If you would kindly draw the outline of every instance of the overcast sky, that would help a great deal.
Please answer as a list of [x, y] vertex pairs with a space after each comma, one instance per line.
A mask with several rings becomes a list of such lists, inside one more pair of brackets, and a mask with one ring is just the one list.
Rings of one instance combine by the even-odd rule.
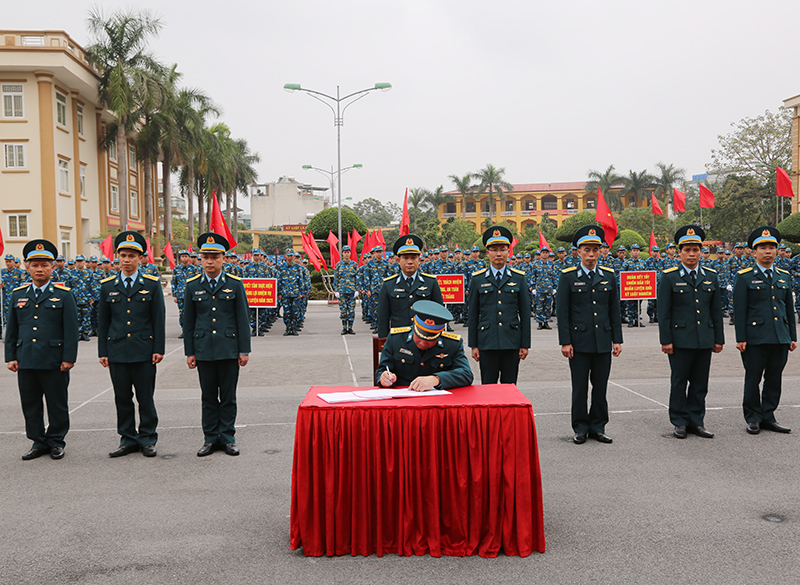
[[[377, 0], [279, 1], [137, 0], [136, 7], [154, 9], [166, 26], [152, 48], [165, 63], [177, 63], [185, 85], [203, 88], [224, 110], [222, 121], [260, 153], [259, 182], [275, 181], [284, 174], [325, 187], [327, 178], [300, 168], [304, 163], [326, 168], [336, 165], [336, 134], [331, 111], [306, 95], [282, 90], [287, 81], [333, 95], [338, 84], [343, 95], [387, 81], [394, 85], [390, 92], [373, 92], [347, 110], [342, 135], [342, 166], [365, 165], [343, 175], [343, 196], [356, 200], [372, 197], [401, 204], [405, 187], [452, 188], [448, 175], [475, 171], [489, 163], [505, 168], [510, 183], [582, 181], [589, 169], [602, 170], [613, 163], [619, 172], [651, 170], [659, 160], [685, 169], [689, 175], [703, 172], [719, 135], [731, 131], [730, 123], [781, 107], [783, 99], [800, 94], [797, 63], [800, 2], [765, 0], [759, 2], [684, 0], [657, 3], [639, 0], [484, 1], [460, 0], [385, 2]], [[90, 2], [40, 0], [18, 3], [3, 15], [2, 28], [64, 30], [83, 46], [90, 44], [84, 21]], [[132, 2], [102, 1], [105, 12]]]

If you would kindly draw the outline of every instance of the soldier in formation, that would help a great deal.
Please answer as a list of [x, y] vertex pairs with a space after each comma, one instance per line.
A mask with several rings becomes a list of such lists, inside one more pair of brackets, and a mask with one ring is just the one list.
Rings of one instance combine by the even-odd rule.
[[355, 313], [355, 295], [357, 288], [357, 277], [358, 267], [356, 262], [351, 259], [351, 251], [350, 246], [342, 246], [342, 258], [336, 265], [334, 269], [334, 277], [333, 288], [338, 299], [340, 312], [340, 317], [342, 324], [342, 335], [350, 334], [355, 335], [353, 328]]

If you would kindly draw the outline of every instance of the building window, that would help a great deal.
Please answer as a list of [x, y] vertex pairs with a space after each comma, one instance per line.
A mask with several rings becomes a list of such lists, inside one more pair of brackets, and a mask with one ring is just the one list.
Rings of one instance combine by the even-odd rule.
[[8, 216], [8, 230], [9, 238], [28, 238], [28, 218], [27, 214], [15, 214]]
[[115, 212], [119, 212], [119, 190], [117, 185], [111, 184], [110, 187], [110, 210]]
[[536, 201], [537, 200], [533, 199], [532, 200], [528, 200], [524, 203], [526, 212], [527, 211], [535, 211], [536, 209]]
[[70, 231], [61, 231], [61, 253], [65, 258], [69, 258], [71, 254], [70, 253]]
[[3, 118], [24, 118], [23, 85], [19, 84], [2, 84]]
[[452, 214], [456, 213], [456, 206], [455, 202], [447, 202], [445, 208], [445, 213]]
[[69, 193], [69, 163], [64, 160], [59, 160], [59, 188], [61, 192]]
[[565, 200], [566, 204], [566, 209], [570, 210], [575, 209], [576, 209], [576, 202], [574, 198], [568, 198]]
[[136, 172], [137, 168], [135, 146], [129, 146], [128, 159], [128, 167], [131, 171]]
[[586, 200], [586, 209], [596, 209], [597, 201], [597, 200], [593, 198], [590, 198]]
[[62, 126], [67, 127], [67, 107], [66, 96], [56, 92], [57, 119], [57, 123]]
[[80, 186], [80, 196], [84, 199], [86, 196], [86, 190], [85, 186], [86, 178], [86, 166], [81, 165], [79, 170]]
[[112, 140], [109, 144], [109, 150], [108, 148], [109, 156], [110, 160], [115, 161], [117, 161], [117, 147], [116, 140]]
[[77, 104], [77, 130], [80, 135], [84, 135], [84, 113], [83, 106]]
[[505, 210], [506, 211], [514, 211], [514, 207], [515, 203], [513, 200], [507, 200], [504, 202]]
[[486, 212], [487, 213], [491, 212], [491, 205], [489, 201], [486, 202], [481, 204], [481, 208], [482, 212]]
[[635, 207], [636, 205], [636, 196], [629, 196], [628, 199], [628, 206], [631, 207]]
[[473, 201], [468, 201], [466, 204], [466, 212], [469, 213], [475, 213], [476, 209], [476, 203]]
[[25, 144], [18, 144], [8, 143], [4, 145], [4, 150], [5, 168], [10, 169], [21, 169], [25, 168]]
[[556, 197], [552, 195], [547, 195], [542, 198], [542, 210], [558, 210], [558, 201]]
[[134, 217], [138, 216], [138, 193], [132, 189], [130, 192], [130, 215]]

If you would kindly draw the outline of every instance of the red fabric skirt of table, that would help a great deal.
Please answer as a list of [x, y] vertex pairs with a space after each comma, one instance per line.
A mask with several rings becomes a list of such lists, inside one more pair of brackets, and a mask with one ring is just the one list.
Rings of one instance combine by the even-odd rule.
[[291, 549], [302, 547], [306, 556], [383, 554], [449, 556], [479, 555], [493, 558], [500, 553], [524, 556], [545, 550], [541, 480], [532, 404], [512, 385], [488, 385], [454, 389], [452, 395], [329, 405], [317, 397], [317, 393], [357, 390], [349, 387], [313, 387], [298, 410], [293, 463], [291, 515]]

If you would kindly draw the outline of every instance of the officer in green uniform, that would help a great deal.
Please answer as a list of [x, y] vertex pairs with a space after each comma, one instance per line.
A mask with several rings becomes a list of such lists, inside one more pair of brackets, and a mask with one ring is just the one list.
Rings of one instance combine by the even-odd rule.
[[436, 277], [419, 271], [421, 250], [423, 243], [421, 238], [412, 233], [399, 238], [394, 244], [393, 251], [398, 258], [400, 273], [385, 278], [378, 293], [377, 310], [377, 334], [379, 338], [386, 338], [392, 328], [402, 327], [412, 325], [412, 305], [419, 300], [429, 300], [442, 304], [443, 298]]
[[427, 300], [419, 300], [412, 305], [414, 316], [412, 326], [400, 327], [392, 329], [381, 354], [381, 360], [375, 375], [376, 385], [385, 387], [398, 386], [406, 386], [413, 390], [424, 391], [431, 388], [440, 389], [448, 389], [469, 386], [473, 380], [473, 375], [463, 349], [463, 342], [461, 336], [444, 330], [447, 323], [453, 319], [452, 314], [442, 304]]
[[[572, 388], [571, 416], [574, 433], [573, 443], [584, 444], [587, 436], [603, 443], [611, 443], [612, 439], [604, 431], [609, 418], [606, 393], [612, 358], [621, 354], [622, 334], [619, 300], [614, 269], [597, 265], [601, 242], [605, 240], [604, 230], [598, 226], [588, 225], [578, 230], [573, 237], [573, 245], [578, 248], [579, 263], [563, 270], [558, 284], [557, 313], [559, 342], [563, 356], [569, 359]], [[592, 384], [591, 405], [587, 411], [588, 387], [590, 379]]]
[[[748, 433], [757, 435], [761, 429], [788, 434], [790, 429], [776, 422], [774, 412], [780, 402], [782, 373], [787, 361], [789, 351], [794, 351], [797, 345], [796, 324], [792, 300], [791, 276], [787, 271], [773, 268], [778, 242], [782, 239], [779, 230], [771, 226], [761, 226], [753, 231], [748, 238], [748, 246], [753, 250], [755, 258], [754, 265], [739, 271], [736, 280], [733, 293], [733, 303], [737, 348], [741, 353], [745, 371], [743, 407]], [[763, 390], [758, 390], [763, 376]]]
[[664, 271], [658, 288], [657, 305], [660, 342], [664, 353], [668, 355], [671, 372], [671, 382], [669, 406], [669, 418], [674, 427], [674, 437], [685, 439], [688, 431], [705, 438], [711, 438], [715, 435], [704, 427], [705, 406], [712, 352], [719, 353], [723, 348], [724, 340], [721, 285], [718, 280], [716, 271], [709, 267], [700, 265], [702, 243], [706, 236], [704, 230], [698, 226], [686, 225], [676, 232], [675, 239], [678, 244], [680, 263]]
[[236, 396], [239, 368], [247, 365], [251, 349], [248, 307], [245, 290], [240, 278], [223, 272], [224, 254], [229, 248], [227, 240], [220, 235], [208, 232], [200, 236], [197, 242], [201, 257], [203, 272], [187, 281], [184, 295], [184, 348], [189, 369], [197, 368], [201, 387], [202, 411], [202, 424], [205, 442], [197, 453], [199, 457], [207, 456], [217, 449], [224, 449], [226, 454], [234, 456], [240, 454], [235, 442]]
[[495, 384], [500, 378], [500, 383], [516, 383], [520, 360], [524, 360], [529, 353], [531, 330], [530, 301], [524, 272], [507, 266], [510, 245], [513, 238], [511, 232], [506, 227], [492, 226], [485, 231], [482, 238], [490, 263], [489, 267], [473, 274], [470, 284], [468, 314], [468, 344], [472, 349], [472, 358], [480, 364], [481, 384]]
[[[139, 257], [146, 248], [145, 238], [136, 231], [124, 231], [117, 236], [114, 243], [121, 269], [120, 273], [102, 280], [99, 300], [98, 327], [98, 352], [100, 364], [109, 369], [114, 390], [118, 432], [121, 438], [119, 447], [109, 453], [112, 458], [120, 457], [140, 450], [145, 457], [155, 457], [158, 419], [154, 399], [156, 366], [163, 358], [165, 350], [165, 309], [162, 288], [157, 276], [142, 273], [139, 268]], [[137, 431], [133, 399], [134, 389], [139, 407], [139, 427]]]
[[[32, 447], [21, 459], [28, 460], [47, 454], [53, 459], [64, 458], [65, 436], [69, 428], [68, 393], [69, 371], [74, 365], [77, 356], [79, 331], [77, 305], [69, 288], [50, 281], [58, 252], [56, 246], [47, 240], [35, 239], [26, 244], [23, 251], [32, 282], [10, 291], [11, 299], [5, 342], [5, 360], [10, 371], [18, 373], [18, 383], [27, 436], [33, 443]], [[43, 398], [46, 402], [49, 424], [46, 430], [44, 423]]]

